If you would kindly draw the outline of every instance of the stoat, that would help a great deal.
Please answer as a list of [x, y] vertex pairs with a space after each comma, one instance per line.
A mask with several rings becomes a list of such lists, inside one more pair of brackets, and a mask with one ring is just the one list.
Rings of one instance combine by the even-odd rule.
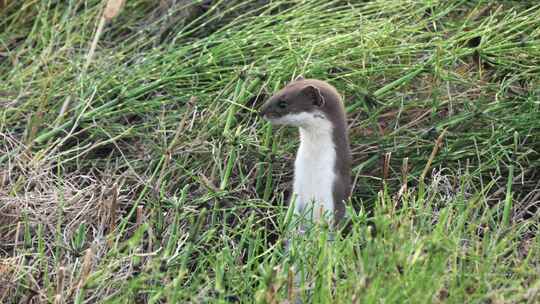
[[345, 214], [345, 201], [349, 198], [351, 190], [351, 155], [345, 111], [340, 95], [334, 87], [326, 82], [319, 80], [298, 78], [274, 94], [260, 109], [260, 114], [273, 124], [294, 126], [299, 128], [300, 136], [300, 145], [298, 149], [294, 166], [293, 202], [295, 215], [304, 215], [308, 213], [311, 220], [318, 222], [322, 219], [323, 215], [328, 216], [328, 221], [334, 225], [338, 224]]

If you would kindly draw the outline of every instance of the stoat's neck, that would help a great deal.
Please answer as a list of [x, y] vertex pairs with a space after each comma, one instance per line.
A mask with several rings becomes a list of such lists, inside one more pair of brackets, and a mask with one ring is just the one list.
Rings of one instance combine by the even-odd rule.
[[[323, 211], [331, 217], [328, 218], [337, 224], [345, 214], [345, 206], [344, 201], [350, 196], [351, 185], [350, 175], [351, 155], [345, 118], [335, 115], [329, 119], [320, 115], [313, 115], [310, 119], [306, 119], [303, 124], [299, 126], [300, 136], [300, 144], [295, 163], [295, 169], [294, 192], [297, 196], [296, 212], [304, 212], [305, 208], [310, 207], [313, 211], [313, 219], [318, 220], [321, 216]], [[314, 200], [314, 204], [310, 205]]]
[[300, 146], [298, 150], [295, 165], [294, 192], [297, 196], [295, 210], [298, 213], [311, 213], [313, 220], [319, 220], [323, 214], [327, 215], [329, 220], [333, 219], [334, 209], [334, 185], [336, 174], [335, 175], [336, 152], [335, 145], [333, 139], [333, 127], [331, 122], [324, 118], [320, 118], [314, 117], [312, 123], [307, 123], [300, 126]]

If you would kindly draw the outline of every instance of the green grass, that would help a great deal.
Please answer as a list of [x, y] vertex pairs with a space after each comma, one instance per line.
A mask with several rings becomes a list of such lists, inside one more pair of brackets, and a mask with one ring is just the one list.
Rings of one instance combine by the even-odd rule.
[[[242, 1], [220, 1], [198, 17], [173, 19], [185, 13], [185, 6], [173, 7], [167, 16], [156, 14], [156, 1], [133, 0], [105, 27], [93, 58], [86, 70], [87, 54], [101, 16], [102, 1], [43, 1], [0, 2], [0, 293], [1, 303], [39, 302], [92, 303], [256, 302], [280, 303], [301, 297], [307, 303], [534, 303], [540, 301], [540, 239], [538, 231], [540, 196], [540, 8], [536, 1], [272, 1], [268, 4]], [[298, 143], [296, 129], [273, 129], [254, 113], [268, 95], [298, 75], [329, 80], [343, 95], [349, 118], [355, 185], [349, 213], [354, 225], [350, 234], [329, 242], [327, 232], [322, 226], [293, 241], [290, 253], [284, 251], [283, 241], [293, 236], [287, 229], [293, 219], [285, 212], [292, 181], [292, 161]], [[445, 129], [439, 149], [429, 161], [436, 142]], [[300, 284], [294, 284], [297, 271], [303, 274]]]

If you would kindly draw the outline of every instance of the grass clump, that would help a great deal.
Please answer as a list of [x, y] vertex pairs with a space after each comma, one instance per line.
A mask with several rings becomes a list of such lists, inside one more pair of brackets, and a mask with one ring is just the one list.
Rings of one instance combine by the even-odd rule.
[[[297, 297], [313, 303], [385, 302], [534, 302], [539, 300], [540, 241], [538, 234], [540, 187], [540, 69], [540, 7], [533, 1], [503, 3], [453, 1], [253, 1], [215, 1], [209, 6], [183, 1], [169, 7], [166, 15], [157, 15], [153, 2], [128, 0], [118, 16], [104, 24], [101, 35], [95, 35], [104, 10], [101, 1], [64, 1], [12, 2], [1, 8], [0, 41], [0, 302], [234, 302], [291, 302]], [[330, 81], [345, 96], [354, 161], [355, 189], [349, 212], [354, 223], [351, 234], [327, 243], [327, 232], [319, 227], [294, 243], [290, 254], [285, 253], [281, 242], [288, 238], [286, 206], [292, 174], [291, 163], [297, 143], [295, 130], [273, 130], [254, 114], [266, 97], [298, 74]], [[99, 37], [93, 57], [87, 55], [95, 36]], [[304, 274], [300, 285], [293, 284], [296, 270]], [[181, 23], [167, 23], [176, 16], [186, 16]]]

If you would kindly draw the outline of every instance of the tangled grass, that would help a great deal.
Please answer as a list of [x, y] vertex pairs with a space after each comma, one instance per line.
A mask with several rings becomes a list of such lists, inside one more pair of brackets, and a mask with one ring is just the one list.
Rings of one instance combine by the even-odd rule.
[[[538, 233], [540, 190], [540, 6], [533, 1], [510, 1], [503, 4], [486, 1], [213, 1], [209, 7], [183, 0], [168, 7], [165, 15], [156, 14], [156, 2], [129, 0], [119, 15], [105, 22], [93, 56], [88, 55], [102, 15], [102, 1], [43, 1], [0, 3], [0, 303], [182, 302], [292, 302], [299, 297], [313, 303], [386, 302], [471, 302], [532, 303], [540, 299], [540, 240]], [[354, 193], [349, 212], [354, 224], [350, 234], [327, 243], [327, 232], [321, 227], [296, 242], [287, 255], [280, 241], [288, 238], [286, 206], [292, 174], [291, 163], [297, 143], [295, 129], [274, 130], [254, 115], [266, 96], [298, 74], [330, 81], [343, 94], [348, 114], [354, 163]], [[299, 286], [292, 282], [296, 270], [305, 273]]]

